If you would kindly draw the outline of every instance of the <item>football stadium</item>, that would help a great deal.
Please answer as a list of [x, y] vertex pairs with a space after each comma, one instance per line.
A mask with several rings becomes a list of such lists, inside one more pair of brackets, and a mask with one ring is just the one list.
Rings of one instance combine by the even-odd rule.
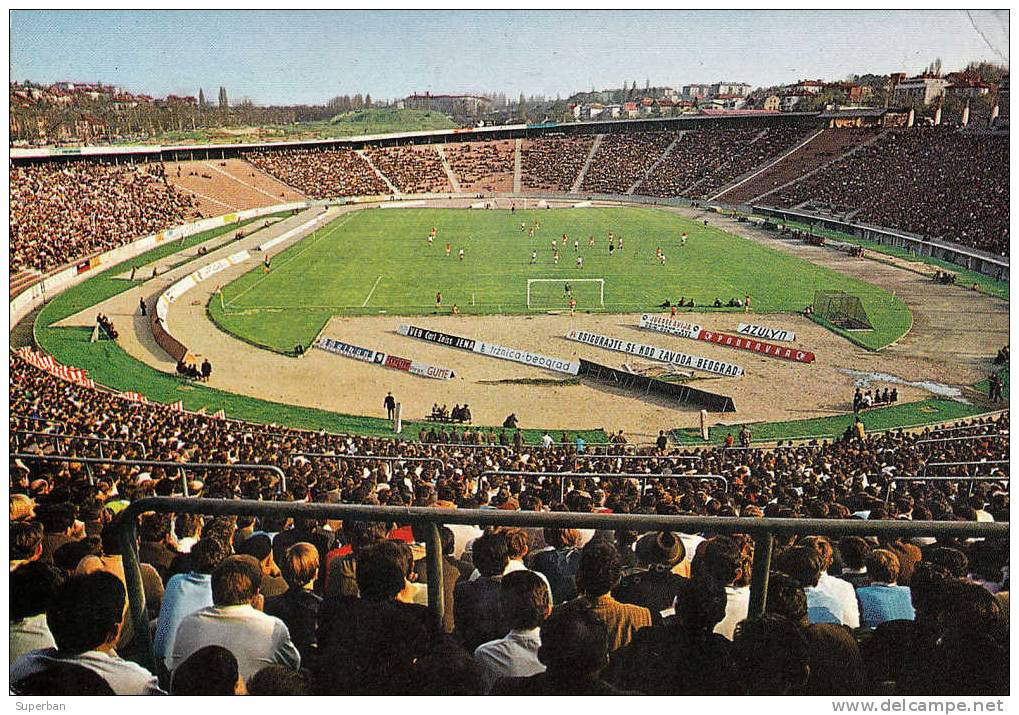
[[[146, 142], [97, 133], [104, 85], [11, 83], [9, 364], [11, 688], [16, 695], [144, 694], [397, 695], [655, 695], [992, 696], [1009, 694], [1009, 153], [1007, 64], [998, 83], [943, 69], [885, 78], [888, 99], [855, 107], [811, 103], [816, 93], [860, 91], [804, 80], [753, 105], [756, 91], [721, 82], [712, 97], [626, 89], [628, 102], [563, 102], [557, 119], [517, 120], [467, 120], [435, 94], [427, 106], [455, 126], [328, 137]], [[123, 119], [144, 99], [116, 90], [109, 101]], [[63, 130], [49, 116], [88, 101], [91, 108]], [[221, 87], [219, 118], [234, 113]]]

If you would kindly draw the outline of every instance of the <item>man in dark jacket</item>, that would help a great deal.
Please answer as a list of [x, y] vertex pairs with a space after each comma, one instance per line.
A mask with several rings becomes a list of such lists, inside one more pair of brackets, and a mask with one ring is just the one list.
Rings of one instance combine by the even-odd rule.
[[620, 602], [644, 606], [650, 610], [655, 621], [659, 619], [662, 611], [672, 608], [674, 602], [687, 580], [675, 574], [670, 570], [685, 559], [685, 548], [681, 540], [672, 532], [654, 532], [645, 535], [638, 540], [635, 548], [639, 567], [624, 578], [611, 594]]
[[499, 593], [502, 576], [509, 561], [508, 542], [505, 534], [489, 532], [475, 540], [472, 549], [473, 562], [480, 575], [476, 580], [457, 583], [453, 595], [455, 634], [471, 654], [480, 644], [501, 638], [508, 632], [508, 628], [503, 625], [499, 609]]
[[312, 591], [318, 572], [320, 563], [318, 550], [314, 545], [299, 541], [287, 550], [280, 562], [280, 569], [288, 588], [283, 594], [266, 599], [263, 610], [266, 614], [280, 618], [288, 628], [292, 642], [301, 654], [301, 663], [306, 667], [313, 667], [316, 651], [316, 629], [321, 598]]

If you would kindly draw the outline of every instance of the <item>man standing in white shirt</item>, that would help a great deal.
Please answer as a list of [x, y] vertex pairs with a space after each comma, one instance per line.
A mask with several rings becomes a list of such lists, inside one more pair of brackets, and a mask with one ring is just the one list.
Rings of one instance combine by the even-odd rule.
[[724, 536], [717, 536], [701, 544], [691, 567], [691, 577], [706, 573], [724, 585], [727, 598], [725, 618], [712, 629], [714, 633], [722, 635], [729, 640], [733, 639], [737, 624], [747, 617], [749, 606], [749, 586], [738, 585], [744, 575], [742, 554], [739, 545], [731, 538]]
[[499, 677], [528, 677], [545, 671], [545, 665], [537, 658], [540, 645], [540, 626], [552, 611], [547, 588], [537, 573], [525, 570], [508, 573], [503, 578], [500, 586], [499, 599], [500, 609], [507, 625], [512, 629], [505, 637], [482, 644], [474, 651], [474, 658], [480, 672], [483, 684], [483, 691], [487, 694]]
[[241, 555], [228, 557], [216, 567], [212, 575], [213, 606], [199, 610], [184, 619], [178, 628], [170, 661], [171, 670], [201, 648], [208, 645], [219, 645], [228, 649], [237, 659], [239, 673], [245, 681], [266, 666], [276, 664], [298, 669], [301, 661], [300, 654], [291, 640], [287, 627], [281, 620], [261, 612], [262, 598], [259, 589], [263, 571], [255, 557]]
[[120, 636], [126, 612], [126, 589], [117, 576], [106, 572], [97, 572], [71, 578], [57, 589], [47, 609], [47, 624], [57, 647], [32, 651], [18, 658], [10, 668], [10, 681], [12, 685], [30, 676], [40, 674], [59, 664], [70, 664], [87, 668], [102, 677], [116, 695], [140, 695], [163, 694], [154, 675], [137, 664], [120, 658], [114, 648]]
[[[777, 568], [799, 582], [807, 598], [808, 618], [811, 624], [826, 623], [840, 623], [847, 626], [851, 620], [851, 616], [840, 599], [819, 587], [819, 581], [822, 571], [823, 557], [816, 547], [803, 545], [793, 547], [783, 552], [777, 561]], [[855, 609], [855, 617], [858, 625], [859, 615], [858, 604]]]
[[817, 536], [803, 538], [801, 544], [814, 547], [821, 556], [821, 572], [818, 579], [817, 588], [837, 603], [842, 623], [852, 629], [858, 628], [860, 624], [859, 606], [854, 586], [847, 581], [830, 575], [828, 571], [832, 564], [834, 557], [834, 550], [827, 537]]

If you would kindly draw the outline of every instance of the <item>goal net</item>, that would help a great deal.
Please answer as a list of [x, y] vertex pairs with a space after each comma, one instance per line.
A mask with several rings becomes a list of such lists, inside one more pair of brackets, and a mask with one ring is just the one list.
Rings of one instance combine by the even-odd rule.
[[604, 308], [604, 278], [579, 278], [575, 279], [527, 279], [527, 308], [531, 310], [564, 310], [569, 308], [569, 300], [572, 295], [579, 310], [586, 310], [596, 306], [600, 308]]
[[849, 330], [864, 330], [873, 328], [859, 297], [839, 291], [816, 291], [813, 306], [814, 314], [838, 327]]

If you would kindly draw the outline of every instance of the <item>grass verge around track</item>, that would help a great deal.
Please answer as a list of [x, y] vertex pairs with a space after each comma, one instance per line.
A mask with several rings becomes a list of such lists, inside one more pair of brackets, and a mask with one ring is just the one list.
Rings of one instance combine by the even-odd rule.
[[[615, 207], [519, 211], [416, 208], [363, 210], [337, 219], [274, 257], [268, 275], [260, 266], [232, 281], [209, 304], [208, 313], [221, 329], [250, 343], [286, 353], [298, 343], [307, 346], [333, 315], [436, 314], [436, 292], [442, 292], [440, 312], [447, 314], [455, 303], [463, 315], [515, 314], [567, 308], [563, 283], [533, 284], [542, 301], [539, 311], [527, 306], [527, 279], [551, 279], [570, 283], [580, 311], [623, 313], [656, 310], [663, 301], [695, 300], [694, 312], [708, 311], [716, 298], [724, 302], [750, 294], [754, 313], [797, 312], [812, 302], [816, 289], [839, 290], [860, 296], [875, 329], [852, 333], [854, 342], [876, 350], [900, 338], [911, 327], [911, 315], [905, 303], [882, 289], [724, 231], [655, 208]], [[597, 285], [578, 279], [604, 279], [604, 306], [599, 305]], [[614, 234], [617, 250], [608, 254], [608, 233]], [[655, 257], [659, 246], [667, 257], [664, 266]], [[439, 231], [432, 245], [426, 239], [433, 226]], [[561, 255], [557, 264], [553, 258], [553, 238]], [[527, 234], [536, 221], [541, 223], [533, 238]], [[690, 234], [686, 245], [680, 245], [683, 232]], [[583, 257], [583, 269], [576, 266], [576, 256]], [[570, 237], [566, 246], [560, 242], [564, 233]], [[465, 249], [464, 261], [458, 260], [459, 249]]]

